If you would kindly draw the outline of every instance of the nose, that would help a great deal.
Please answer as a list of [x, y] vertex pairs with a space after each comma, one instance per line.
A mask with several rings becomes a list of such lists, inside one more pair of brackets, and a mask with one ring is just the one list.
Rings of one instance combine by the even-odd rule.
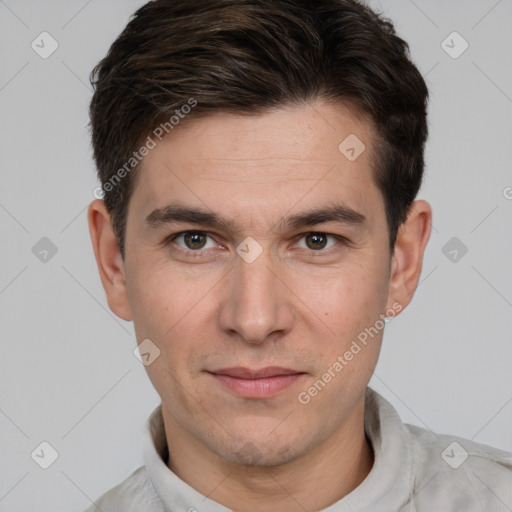
[[280, 276], [283, 272], [283, 266], [273, 258], [268, 250], [264, 251], [256, 260], [249, 263], [239, 256], [235, 260], [233, 270], [227, 274], [223, 289], [219, 311], [219, 324], [221, 329], [232, 336], [237, 336], [247, 343], [254, 344], [260, 344], [276, 333], [282, 335], [291, 331], [294, 319], [292, 303], [292, 293], [283, 282], [285, 282], [284, 276]]

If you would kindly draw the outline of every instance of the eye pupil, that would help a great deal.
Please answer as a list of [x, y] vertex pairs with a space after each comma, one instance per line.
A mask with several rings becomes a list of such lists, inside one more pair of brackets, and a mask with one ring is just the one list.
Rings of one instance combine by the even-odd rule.
[[[196, 232], [189, 232], [184, 235], [184, 239], [187, 246], [191, 249], [201, 249], [205, 244], [205, 237], [204, 233]], [[203, 238], [201, 242], [201, 237]]]
[[[314, 249], [321, 249], [325, 247], [326, 243], [326, 236], [322, 234], [315, 233], [311, 233], [306, 236], [306, 242], [309, 248]], [[309, 241], [312, 241], [312, 244], [309, 243]]]

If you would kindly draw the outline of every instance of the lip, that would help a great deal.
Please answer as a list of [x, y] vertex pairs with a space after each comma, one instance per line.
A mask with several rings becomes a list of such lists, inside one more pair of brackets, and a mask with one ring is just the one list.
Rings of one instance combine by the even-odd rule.
[[270, 366], [259, 369], [252, 369], [245, 367], [234, 367], [221, 369], [210, 372], [210, 373], [218, 375], [225, 375], [242, 379], [258, 379], [262, 378], [303, 373], [292, 369], [274, 366]]
[[213, 372], [207, 372], [218, 382], [226, 388], [245, 398], [268, 398], [291, 386], [306, 373], [291, 369], [276, 366], [257, 369], [253, 369], [242, 367], [236, 367], [220, 369]]

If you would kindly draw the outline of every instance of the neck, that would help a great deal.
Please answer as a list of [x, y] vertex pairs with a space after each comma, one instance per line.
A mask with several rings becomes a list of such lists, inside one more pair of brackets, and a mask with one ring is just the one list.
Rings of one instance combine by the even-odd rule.
[[178, 477], [202, 494], [232, 510], [239, 512], [260, 511], [271, 512], [317, 510], [325, 508], [344, 497], [361, 484], [371, 470], [374, 460], [373, 450], [364, 430], [364, 396], [351, 413], [351, 417], [332, 435], [306, 453], [292, 461], [279, 466], [245, 466], [227, 461], [209, 450], [189, 432], [182, 428], [166, 410], [162, 408], [167, 438], [170, 452], [168, 466]]

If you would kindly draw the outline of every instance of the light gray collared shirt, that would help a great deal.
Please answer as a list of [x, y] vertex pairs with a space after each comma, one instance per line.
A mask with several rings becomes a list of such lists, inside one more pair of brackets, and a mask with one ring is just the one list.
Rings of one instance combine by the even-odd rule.
[[[373, 467], [365, 480], [349, 494], [320, 512], [512, 512], [512, 454], [481, 444], [457, 437], [432, 433], [428, 430], [403, 423], [394, 408], [380, 395], [370, 388], [366, 388], [365, 429], [374, 451], [375, 459]], [[143, 438], [143, 453], [145, 465], [137, 469], [125, 480], [102, 496], [86, 512], [229, 512], [229, 509], [205, 497], [173, 473], [166, 465], [168, 451], [160, 405], [151, 414], [146, 423]]]

